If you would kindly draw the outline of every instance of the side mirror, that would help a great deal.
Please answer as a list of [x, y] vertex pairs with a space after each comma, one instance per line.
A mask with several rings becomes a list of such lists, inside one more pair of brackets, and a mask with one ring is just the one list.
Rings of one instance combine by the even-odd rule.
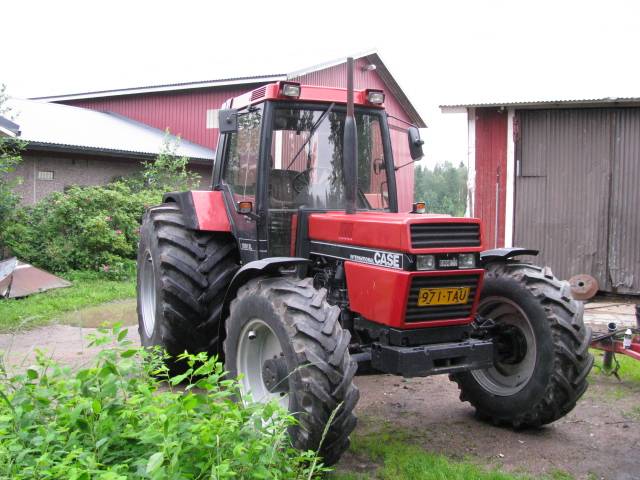
[[221, 134], [234, 133], [238, 131], [238, 117], [237, 110], [233, 109], [221, 109], [219, 112], [219, 133]]
[[419, 131], [417, 127], [412, 126], [408, 128], [408, 135], [409, 149], [411, 158], [415, 161], [420, 160], [424, 155], [422, 145], [423, 147], [424, 141], [420, 139], [420, 135]]

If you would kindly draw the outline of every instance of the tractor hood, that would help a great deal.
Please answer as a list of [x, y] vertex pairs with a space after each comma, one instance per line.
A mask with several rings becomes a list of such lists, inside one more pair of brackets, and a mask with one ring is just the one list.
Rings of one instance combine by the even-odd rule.
[[382, 212], [360, 212], [353, 214], [346, 214], [342, 212], [312, 213], [309, 218], [309, 240], [407, 253], [480, 252], [483, 241], [480, 220], [475, 218], [461, 218], [435, 214], [392, 213]]

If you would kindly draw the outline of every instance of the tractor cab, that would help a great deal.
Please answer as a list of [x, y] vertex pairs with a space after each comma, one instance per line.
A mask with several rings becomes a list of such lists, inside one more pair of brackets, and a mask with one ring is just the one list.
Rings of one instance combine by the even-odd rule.
[[[290, 82], [278, 82], [260, 88], [229, 101], [220, 114], [220, 136], [212, 188], [223, 191], [237, 229], [242, 231], [241, 255], [244, 263], [261, 258], [295, 255], [295, 227], [300, 212], [344, 211], [347, 207], [346, 182], [343, 156], [347, 93], [345, 89], [308, 86]], [[357, 185], [355, 203], [356, 211], [398, 212], [394, 164], [387, 118], [384, 108], [384, 93], [379, 90], [354, 91], [357, 161]]]

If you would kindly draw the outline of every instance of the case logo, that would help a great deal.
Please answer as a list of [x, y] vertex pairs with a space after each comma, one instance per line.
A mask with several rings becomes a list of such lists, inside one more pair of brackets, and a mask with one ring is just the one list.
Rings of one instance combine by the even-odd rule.
[[371, 264], [398, 269], [402, 268], [401, 263], [401, 254], [386, 252], [376, 251], [371, 255], [366, 255], [349, 253], [349, 259], [357, 262]]

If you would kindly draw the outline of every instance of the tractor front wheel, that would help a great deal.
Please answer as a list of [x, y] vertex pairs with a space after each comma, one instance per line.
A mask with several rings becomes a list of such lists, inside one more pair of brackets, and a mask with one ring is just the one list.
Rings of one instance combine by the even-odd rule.
[[490, 265], [487, 269], [478, 309], [479, 322], [484, 326], [495, 343], [495, 357], [493, 367], [453, 375], [452, 379], [458, 383], [463, 401], [468, 401], [474, 406], [479, 417], [518, 428], [523, 427], [535, 427], [555, 421], [570, 412], [587, 388], [587, 376], [594, 361], [588, 350], [591, 335], [589, 328], [584, 325], [582, 303], [572, 300], [568, 283], [557, 280], [547, 267], [542, 268], [527, 264], [505, 263]]
[[350, 333], [342, 328], [339, 322], [340, 309], [327, 303], [325, 289], [316, 290], [310, 278], [300, 279], [288, 277], [262, 277], [251, 280], [240, 288], [230, 307], [230, 316], [226, 321], [226, 337], [224, 344], [226, 368], [232, 377], [238, 377], [244, 401], [268, 402], [276, 401], [296, 418], [298, 423], [288, 430], [293, 446], [302, 450], [318, 450], [327, 465], [334, 464], [348, 447], [350, 434], [357, 423], [353, 411], [360, 395], [352, 380], [357, 368], [349, 353]]

